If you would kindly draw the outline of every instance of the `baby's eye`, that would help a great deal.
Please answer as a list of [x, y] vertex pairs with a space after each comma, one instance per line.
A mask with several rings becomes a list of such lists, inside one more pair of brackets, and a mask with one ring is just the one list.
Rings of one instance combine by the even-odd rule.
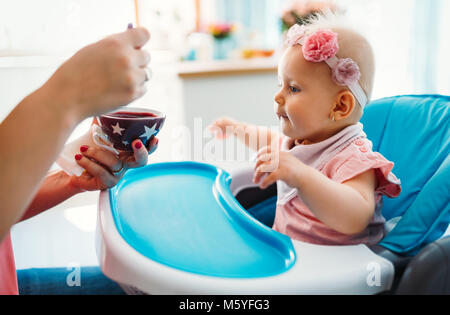
[[297, 88], [293, 86], [290, 86], [289, 88], [290, 92], [295, 93], [299, 92], [301, 91]]

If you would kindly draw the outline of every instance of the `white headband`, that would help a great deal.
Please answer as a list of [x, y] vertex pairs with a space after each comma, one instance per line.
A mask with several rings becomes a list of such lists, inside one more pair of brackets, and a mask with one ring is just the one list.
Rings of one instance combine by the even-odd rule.
[[[368, 101], [366, 94], [358, 82], [359, 81], [354, 82], [346, 85], [350, 90], [358, 101], [362, 108], [363, 110], [366, 105], [367, 105]], [[335, 69], [338, 65], [340, 59], [339, 59], [335, 56], [325, 61], [331, 69]]]

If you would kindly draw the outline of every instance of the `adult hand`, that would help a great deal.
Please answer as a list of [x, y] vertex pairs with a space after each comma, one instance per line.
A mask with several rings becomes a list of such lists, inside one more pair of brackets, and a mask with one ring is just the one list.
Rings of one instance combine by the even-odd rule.
[[141, 167], [146, 165], [148, 160], [148, 156], [156, 150], [158, 145], [158, 139], [154, 138], [146, 149], [139, 138], [132, 143], [133, 153], [128, 153], [122, 152], [119, 157], [108, 151], [95, 147], [81, 146], [80, 151], [75, 157], [77, 163], [86, 170], [81, 176], [71, 176], [71, 185], [77, 189], [83, 191], [91, 191], [107, 189], [115, 186], [120, 180], [128, 169]]
[[143, 95], [146, 91], [145, 82], [147, 78], [145, 68], [151, 60], [148, 52], [141, 49], [150, 38], [149, 32], [144, 28], [133, 28], [121, 33], [112, 35], [98, 42], [85, 47], [79, 51], [59, 68], [45, 85], [46, 88], [50, 88], [61, 99], [60, 103], [65, 105], [64, 110], [72, 110], [80, 121], [85, 118], [106, 112], [127, 104]]
[[[127, 104], [145, 93], [146, 67], [150, 59], [149, 54], [140, 48], [149, 40], [149, 32], [142, 28], [135, 28], [109, 37], [82, 49], [60, 67], [50, 79], [41, 87], [23, 99], [0, 125], [0, 144], [2, 142], [0, 170], [0, 199], [2, 203], [2, 218], [0, 222], [0, 242], [12, 226], [22, 218], [45, 175], [58, 155], [67, 139], [77, 124], [89, 116], [95, 116]], [[97, 181], [97, 187], [110, 186], [111, 180], [102, 172], [101, 179], [106, 181]], [[94, 171], [92, 177], [98, 176]]]

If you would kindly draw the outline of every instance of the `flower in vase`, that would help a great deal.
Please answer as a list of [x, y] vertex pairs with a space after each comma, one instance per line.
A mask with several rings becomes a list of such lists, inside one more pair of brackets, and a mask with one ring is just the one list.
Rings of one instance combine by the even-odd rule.
[[211, 35], [216, 39], [222, 39], [226, 38], [230, 36], [234, 30], [234, 25], [232, 24], [224, 23], [220, 23], [218, 24], [213, 24], [209, 25], [208, 30]]

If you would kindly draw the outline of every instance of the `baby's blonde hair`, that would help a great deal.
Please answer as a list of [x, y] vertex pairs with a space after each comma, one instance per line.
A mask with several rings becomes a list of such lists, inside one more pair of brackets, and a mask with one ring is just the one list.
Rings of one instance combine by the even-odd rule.
[[[360, 31], [355, 29], [356, 23], [352, 23], [348, 17], [343, 14], [338, 13], [334, 13], [329, 10], [322, 12], [309, 20], [309, 23], [305, 25], [306, 29], [308, 33], [313, 32], [319, 29], [329, 29], [338, 34], [339, 48], [337, 55], [338, 58], [351, 58], [357, 63], [360, 69], [361, 75], [359, 82], [362, 88], [366, 94], [369, 102], [370, 101], [373, 89], [375, 70], [375, 59], [372, 47], [368, 40], [366, 38]], [[360, 114], [362, 115], [362, 109]]]

